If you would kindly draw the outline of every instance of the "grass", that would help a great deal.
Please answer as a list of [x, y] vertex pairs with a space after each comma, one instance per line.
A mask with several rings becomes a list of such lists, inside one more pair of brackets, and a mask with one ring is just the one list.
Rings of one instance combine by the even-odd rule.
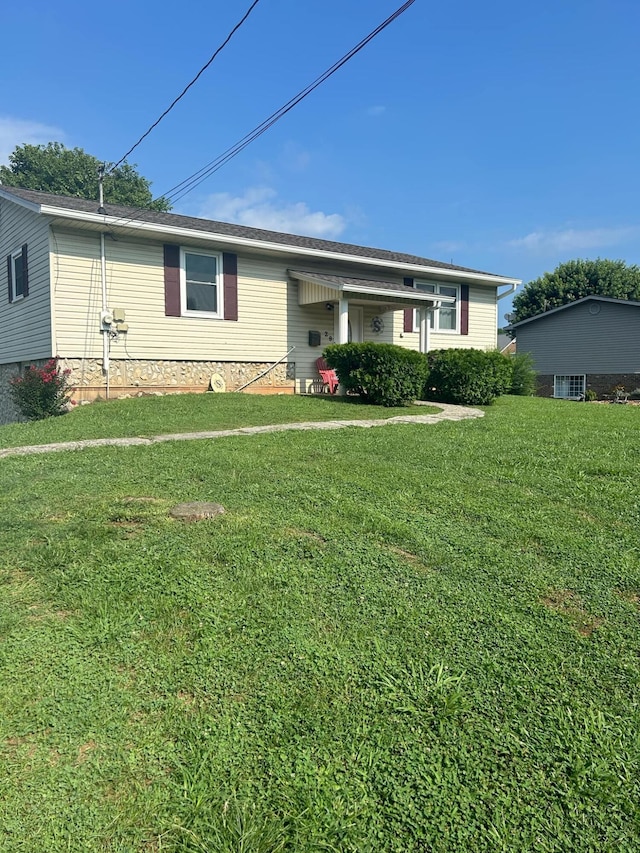
[[[3, 550], [0, 556], [0, 849], [4, 851], [246, 851], [367, 851], [457, 853], [461, 851], [637, 851], [640, 847], [640, 582], [638, 485], [640, 414], [636, 409], [506, 397], [488, 409], [485, 419], [433, 426], [397, 425], [381, 430], [278, 434], [3, 460], [0, 464]], [[214, 520], [189, 525], [169, 520], [167, 510], [179, 500], [219, 500], [228, 511]]]
[[224, 394], [207, 393], [116, 400], [78, 407], [64, 417], [0, 426], [0, 448], [5, 447], [107, 437], [147, 436], [183, 432], [205, 431], [290, 422], [319, 421], [346, 419], [389, 418], [397, 415], [422, 414], [439, 411], [439, 407], [397, 407], [367, 406], [354, 397], [253, 395], [228, 393]]

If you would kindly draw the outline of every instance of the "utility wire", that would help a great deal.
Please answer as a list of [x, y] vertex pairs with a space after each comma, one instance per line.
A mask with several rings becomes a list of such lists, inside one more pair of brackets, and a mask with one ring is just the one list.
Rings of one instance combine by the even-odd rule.
[[268, 130], [280, 119], [285, 115], [342, 67], [371, 41], [410, 7], [416, 0], [408, 0], [334, 64], [280, 108], [244, 137], [212, 161], [162, 195], [174, 202], [178, 201], [236, 156], [252, 142]]
[[[220, 155], [187, 178], [160, 196], [175, 202], [181, 199], [232, 159], [251, 143], [265, 132], [337, 71], [413, 4], [416, 0], [408, 0], [372, 31], [339, 60], [250, 132]], [[146, 209], [140, 208], [117, 224], [125, 225], [137, 218], [136, 214]]]
[[244, 15], [233, 28], [226, 38], [196, 75], [158, 118], [137, 141], [123, 156], [122, 158], [108, 169], [107, 174], [113, 172], [117, 167], [123, 163], [126, 159], [142, 142], [159, 124], [209, 67], [224, 48], [229, 43], [233, 36], [237, 31], [245, 22], [260, 0], [254, 0]]

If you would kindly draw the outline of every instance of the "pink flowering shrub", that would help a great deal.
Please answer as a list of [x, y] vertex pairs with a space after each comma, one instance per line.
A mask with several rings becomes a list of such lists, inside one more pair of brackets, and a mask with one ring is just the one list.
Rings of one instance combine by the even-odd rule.
[[13, 401], [23, 416], [30, 420], [37, 420], [63, 414], [71, 393], [68, 383], [70, 370], [61, 370], [58, 365], [58, 358], [51, 358], [42, 368], [31, 365], [27, 366], [23, 374], [10, 379], [10, 392]]

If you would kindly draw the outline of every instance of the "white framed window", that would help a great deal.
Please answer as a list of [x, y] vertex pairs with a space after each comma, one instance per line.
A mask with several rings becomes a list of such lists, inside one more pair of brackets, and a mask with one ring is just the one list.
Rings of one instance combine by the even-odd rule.
[[[460, 313], [459, 309], [460, 291], [459, 286], [436, 283], [415, 281], [415, 288], [423, 292], [455, 298], [456, 303], [443, 305], [438, 309], [429, 312], [429, 327], [432, 331], [440, 333], [460, 333]], [[419, 331], [417, 311], [414, 311], [414, 331]]]
[[23, 298], [26, 294], [26, 276], [24, 252], [22, 248], [11, 253], [10, 258], [10, 301], [13, 302]]
[[554, 397], [565, 399], [575, 399], [583, 397], [585, 393], [586, 375], [554, 375]]
[[224, 317], [222, 275], [222, 254], [188, 249], [181, 249], [181, 297], [182, 313], [188, 315], [195, 315], [220, 319]]

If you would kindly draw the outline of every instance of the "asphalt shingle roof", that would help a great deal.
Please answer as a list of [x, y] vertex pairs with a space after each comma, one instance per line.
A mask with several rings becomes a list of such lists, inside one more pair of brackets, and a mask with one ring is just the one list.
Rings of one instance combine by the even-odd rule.
[[[165, 213], [118, 205], [104, 204], [106, 216], [141, 221], [162, 226], [184, 228], [209, 233], [299, 248], [303, 248], [386, 261], [391, 264], [399, 263], [493, 276], [494, 274], [409, 254], [274, 231], [170, 213]], [[2, 190], [31, 203], [86, 213], [98, 214], [98, 202], [79, 198], [58, 195], [2, 185]]]
[[434, 299], [439, 298], [434, 294], [427, 294], [411, 286], [400, 283], [377, 279], [367, 279], [307, 271], [289, 270], [290, 274], [295, 278], [343, 286], [355, 288], [363, 288], [387, 291], [392, 295], [402, 294], [414, 299], [418, 296], [425, 300], [430, 297]]

